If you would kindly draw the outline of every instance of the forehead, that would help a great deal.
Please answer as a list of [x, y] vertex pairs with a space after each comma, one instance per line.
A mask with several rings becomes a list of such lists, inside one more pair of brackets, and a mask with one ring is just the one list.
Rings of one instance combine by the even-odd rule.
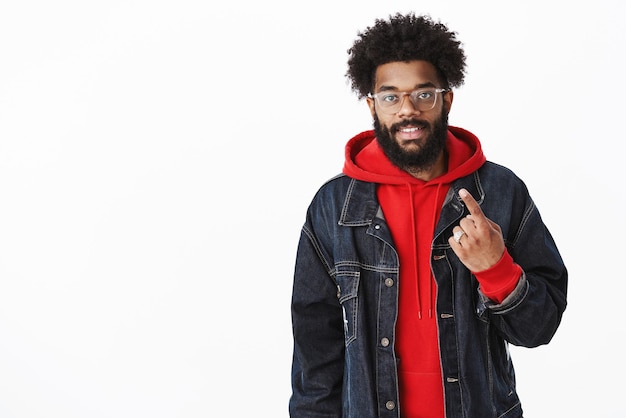
[[411, 90], [417, 87], [434, 86], [438, 86], [438, 76], [436, 68], [430, 62], [419, 60], [420, 61], [396, 62], [392, 62], [380, 65], [376, 68], [374, 91], [379, 91], [383, 89]]

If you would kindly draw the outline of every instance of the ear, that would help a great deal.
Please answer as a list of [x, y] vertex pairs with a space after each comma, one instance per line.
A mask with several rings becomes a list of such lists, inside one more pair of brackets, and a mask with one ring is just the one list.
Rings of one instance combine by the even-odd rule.
[[443, 94], [443, 104], [444, 108], [446, 111], [446, 113], [449, 113], [451, 109], [454, 95], [454, 92], [451, 90]]
[[372, 117], [375, 117], [376, 112], [375, 111], [375, 99], [368, 97], [366, 99]]

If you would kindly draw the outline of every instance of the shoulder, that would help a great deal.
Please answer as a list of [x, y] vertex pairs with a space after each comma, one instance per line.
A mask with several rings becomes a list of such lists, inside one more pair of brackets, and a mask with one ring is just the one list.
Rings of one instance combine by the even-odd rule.
[[320, 186], [313, 199], [314, 202], [321, 199], [325, 201], [332, 198], [342, 200], [348, 194], [356, 190], [374, 190], [376, 186], [372, 183], [366, 182], [354, 179], [342, 173], [329, 179]]
[[478, 171], [480, 172], [493, 174], [501, 176], [517, 178], [517, 175], [510, 168], [488, 160], [480, 167]]
[[487, 161], [477, 170], [478, 182], [485, 188], [505, 190], [512, 188], [527, 191], [524, 181], [513, 171], [509, 168], [491, 161]]
[[339, 174], [325, 182], [318, 190], [313, 198], [309, 208], [309, 213], [313, 218], [321, 219], [319, 218], [342, 220], [348, 222], [353, 219], [358, 219], [360, 220], [371, 212], [373, 207], [377, 208], [376, 191], [377, 184], [354, 179], [344, 174]]

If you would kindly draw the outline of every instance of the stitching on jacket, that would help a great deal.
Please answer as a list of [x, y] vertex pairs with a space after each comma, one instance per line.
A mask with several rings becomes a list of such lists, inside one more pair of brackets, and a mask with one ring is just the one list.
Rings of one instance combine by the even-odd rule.
[[370, 271], [385, 273], [398, 273], [400, 268], [391, 266], [392, 267], [386, 267], [378, 265], [372, 265], [366, 264], [356, 261], [341, 261], [336, 263], [335, 268], [338, 274], [342, 267], [355, 267]]
[[536, 206], [535, 207], [534, 201], [531, 200], [529, 206], [525, 212], [520, 223], [520, 226], [516, 234], [512, 243], [511, 244], [511, 248], [515, 247], [515, 246], [523, 231], [531, 216], [534, 211]]
[[318, 242], [314, 235], [305, 225], [302, 229], [309, 239], [314, 248], [317, 255], [324, 265], [329, 275], [334, 278], [335, 273], [334, 268], [326, 259], [321, 251], [321, 247]]

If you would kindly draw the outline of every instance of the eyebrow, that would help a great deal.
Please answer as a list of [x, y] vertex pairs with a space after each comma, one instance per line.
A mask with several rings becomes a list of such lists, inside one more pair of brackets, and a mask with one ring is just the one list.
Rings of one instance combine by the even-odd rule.
[[[385, 85], [381, 85], [378, 91], [382, 92], [385, 91], [398, 91], [398, 88], [394, 86]], [[422, 88], [431, 87], [436, 87], [434, 83], [430, 82], [425, 83], [418, 84], [412, 89], [414, 90]]]

